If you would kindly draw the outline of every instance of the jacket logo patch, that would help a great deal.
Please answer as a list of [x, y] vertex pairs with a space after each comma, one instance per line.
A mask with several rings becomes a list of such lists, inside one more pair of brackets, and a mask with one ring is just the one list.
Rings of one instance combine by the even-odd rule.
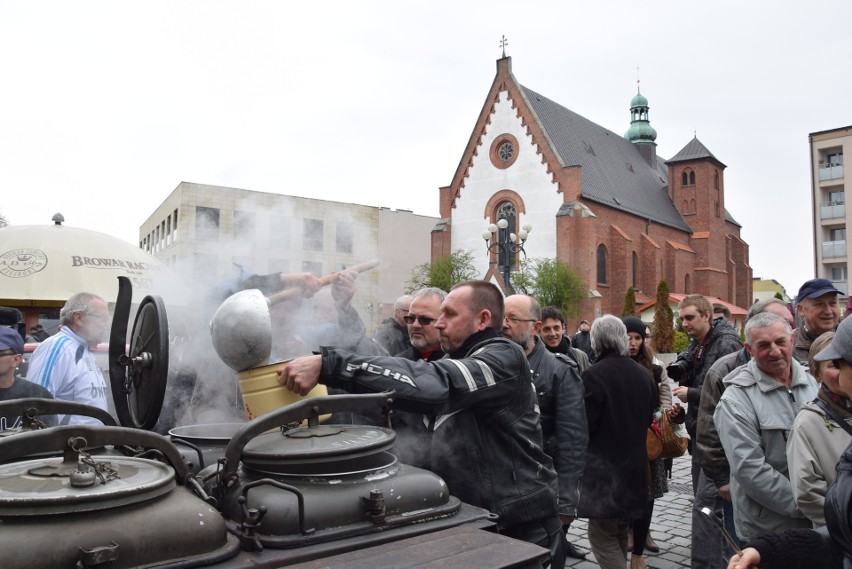
[[416, 389], [419, 389], [410, 377], [402, 373], [365, 362], [360, 364], [347, 363], [346, 370], [348, 372], [359, 370], [372, 374], [386, 377], [411, 386]]

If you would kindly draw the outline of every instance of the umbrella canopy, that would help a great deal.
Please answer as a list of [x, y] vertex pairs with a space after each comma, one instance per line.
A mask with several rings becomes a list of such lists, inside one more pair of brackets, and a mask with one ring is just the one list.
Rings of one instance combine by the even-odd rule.
[[148, 294], [159, 294], [167, 304], [186, 304], [190, 292], [180, 279], [156, 258], [127, 242], [100, 232], [57, 224], [53, 225], [6, 226], [0, 229], [0, 303], [19, 306], [60, 306], [72, 295], [81, 292], [89, 292], [99, 295], [109, 302], [114, 302], [118, 292], [118, 276], [128, 276], [133, 286], [133, 303], [139, 303]]

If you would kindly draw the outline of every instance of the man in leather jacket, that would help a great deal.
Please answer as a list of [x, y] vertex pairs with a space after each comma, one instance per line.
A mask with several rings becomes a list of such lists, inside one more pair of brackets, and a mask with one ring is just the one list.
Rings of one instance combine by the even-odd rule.
[[361, 356], [345, 350], [323, 347], [321, 354], [293, 360], [281, 373], [280, 383], [290, 390], [304, 395], [319, 382], [353, 392], [378, 392], [395, 390], [394, 403], [406, 411], [425, 413], [431, 417], [431, 469], [446, 481], [451, 492], [463, 501], [498, 514], [498, 530], [504, 535], [546, 547], [551, 551], [552, 567], [564, 567], [564, 538], [557, 510], [557, 481], [551, 458], [542, 450], [542, 435], [529, 366], [519, 345], [500, 337], [504, 309], [502, 292], [494, 284], [484, 281], [466, 281], [455, 286], [441, 305], [441, 314], [435, 326], [440, 332], [441, 344], [448, 357], [437, 361], [412, 361], [399, 358]]
[[[553, 458], [559, 481], [559, 514], [567, 536], [567, 529], [576, 517], [576, 509], [579, 498], [579, 488], [585, 465], [585, 453], [588, 442], [588, 431], [584, 399], [584, 390], [576, 362], [564, 355], [550, 353], [537, 335], [542, 324], [542, 309], [535, 299], [526, 295], [513, 295], [505, 298], [505, 315], [502, 334], [520, 345], [528, 359], [538, 397], [545, 451]], [[566, 554], [571, 557], [582, 559], [587, 555], [569, 542], [566, 546]]]

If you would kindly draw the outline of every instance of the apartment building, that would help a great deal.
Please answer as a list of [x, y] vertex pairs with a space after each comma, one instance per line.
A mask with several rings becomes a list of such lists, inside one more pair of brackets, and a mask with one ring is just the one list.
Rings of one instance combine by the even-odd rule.
[[852, 155], [852, 125], [829, 130], [811, 133], [809, 137], [811, 167], [815, 276], [830, 279], [837, 289], [848, 295], [848, 271], [847, 228], [850, 224], [850, 212], [845, 206], [845, 189], [851, 180], [844, 167], [844, 155]]

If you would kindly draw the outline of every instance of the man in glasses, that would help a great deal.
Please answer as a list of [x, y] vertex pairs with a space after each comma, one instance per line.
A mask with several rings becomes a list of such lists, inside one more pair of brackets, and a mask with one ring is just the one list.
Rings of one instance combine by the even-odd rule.
[[553, 569], [564, 568], [564, 538], [557, 509], [557, 480], [551, 459], [541, 448], [542, 435], [529, 366], [522, 349], [515, 343], [501, 337], [505, 301], [499, 287], [487, 281], [476, 280], [456, 284], [441, 304], [440, 315], [434, 325], [439, 332], [441, 345], [447, 356], [439, 360], [413, 361], [398, 357], [369, 357], [334, 348], [322, 347], [322, 354], [295, 359], [281, 372], [280, 383], [295, 393], [305, 394], [319, 382], [353, 392], [379, 392], [395, 390], [394, 405], [406, 411], [429, 416], [430, 468], [445, 480], [451, 493], [463, 501], [498, 514], [497, 529], [502, 534], [550, 549]]
[[[430, 361], [441, 359], [445, 354], [441, 347], [439, 330], [435, 326], [440, 314], [440, 306], [447, 293], [439, 288], [432, 287], [421, 289], [413, 294], [408, 313], [403, 317], [412, 346], [394, 355], [413, 361], [423, 360]], [[391, 417], [392, 425], [397, 434], [396, 450], [401, 461], [422, 468], [428, 468], [430, 460], [430, 448], [429, 417], [420, 413], [413, 413], [394, 408]]]
[[[24, 343], [19, 333], [11, 328], [0, 326], [0, 401], [24, 398], [44, 398], [53, 399], [52, 395], [45, 389], [33, 383], [23, 380], [16, 380], [14, 372], [23, 359]], [[20, 416], [0, 415], [0, 432], [21, 426]], [[53, 416], [39, 417], [44, 422], [51, 425]]]
[[[583, 386], [576, 362], [563, 354], [549, 352], [539, 335], [542, 325], [542, 310], [540, 304], [532, 297], [525, 295], [513, 295], [505, 298], [505, 316], [503, 324], [503, 335], [520, 345], [527, 357], [538, 398], [545, 451], [552, 457], [558, 475], [559, 497], [559, 512], [565, 533], [576, 516], [576, 510], [579, 499], [579, 488], [585, 465], [585, 454], [588, 438]], [[583, 560], [586, 554], [568, 541], [565, 546], [567, 556]]]
[[[107, 398], [108, 389], [103, 375], [89, 349], [103, 340], [111, 322], [106, 300], [97, 295], [84, 292], [71, 296], [60, 311], [61, 330], [37, 347], [30, 360], [26, 379], [45, 388], [57, 399], [66, 400], [93, 406], [108, 411]], [[100, 421], [93, 418], [70, 415], [59, 415], [58, 424], [82, 424], [101, 425]]]

